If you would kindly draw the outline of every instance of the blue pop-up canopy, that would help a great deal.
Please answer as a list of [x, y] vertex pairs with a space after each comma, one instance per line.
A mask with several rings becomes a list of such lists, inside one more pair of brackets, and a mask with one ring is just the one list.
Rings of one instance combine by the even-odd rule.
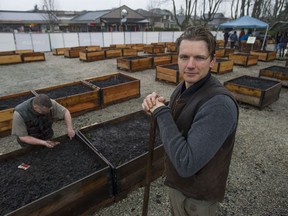
[[224, 23], [219, 25], [219, 28], [223, 29], [228, 28], [247, 28], [262, 29], [266, 29], [266, 30], [262, 46], [262, 50], [263, 49], [267, 34], [269, 26], [269, 24], [255, 18], [248, 16], [244, 16], [237, 19]]

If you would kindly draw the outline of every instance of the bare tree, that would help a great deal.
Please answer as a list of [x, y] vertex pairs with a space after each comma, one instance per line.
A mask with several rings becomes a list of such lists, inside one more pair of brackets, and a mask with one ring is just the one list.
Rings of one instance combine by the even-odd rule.
[[46, 12], [47, 16], [45, 16], [45, 19], [48, 21], [50, 29], [50, 32], [54, 32], [55, 31], [55, 27], [58, 26], [59, 22], [56, 15], [55, 14], [55, 7], [54, 0], [43, 0], [43, 3], [42, 10]]
[[[211, 21], [213, 20], [215, 15], [218, 11], [221, 4], [222, 4], [223, 0], [203, 0], [203, 8], [202, 13], [201, 15], [204, 22], [203, 24], [206, 25]], [[207, 10], [208, 8], [208, 12]]]

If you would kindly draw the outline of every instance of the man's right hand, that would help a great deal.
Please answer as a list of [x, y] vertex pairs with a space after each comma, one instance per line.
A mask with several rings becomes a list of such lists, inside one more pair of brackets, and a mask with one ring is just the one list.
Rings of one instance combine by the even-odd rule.
[[57, 141], [53, 141], [47, 140], [48, 141], [44, 141], [44, 145], [49, 148], [52, 148], [61, 143]]

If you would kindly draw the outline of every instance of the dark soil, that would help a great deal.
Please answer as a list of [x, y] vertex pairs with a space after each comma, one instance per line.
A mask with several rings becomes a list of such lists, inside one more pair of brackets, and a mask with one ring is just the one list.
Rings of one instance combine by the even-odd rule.
[[272, 67], [265, 68], [265, 70], [269, 70], [275, 72], [280, 72], [286, 74], [288, 74], [288, 68], [287, 67], [275, 66], [270, 66]]
[[130, 60], [134, 60], [148, 58], [144, 56], [132, 56], [130, 57], [125, 57], [124, 59]]
[[36, 91], [38, 94], [42, 93], [47, 94], [50, 98], [55, 99], [69, 96], [79, 94], [93, 91], [93, 89], [83, 84], [79, 84], [77, 85], [65, 86], [57, 88], [57, 89], [46, 90]]
[[10, 98], [4, 99], [0, 99], [0, 110], [3, 110], [13, 108], [20, 104], [21, 103], [35, 96], [31, 93], [32, 94], [29, 94], [22, 96]]
[[[149, 116], [142, 112], [138, 112], [131, 118], [121, 121], [116, 122], [112, 122], [109, 124], [98, 125], [90, 130], [83, 133], [84, 135], [111, 164], [116, 167], [137, 157], [148, 151], [150, 124]], [[155, 142], [155, 147], [161, 144], [160, 136], [157, 132]]]
[[98, 80], [92, 81], [88, 81], [96, 86], [101, 88], [105, 87], [119, 84], [124, 83], [131, 81], [130, 79], [124, 76], [116, 75], [118, 76], [114, 76], [104, 80], [102, 80], [96, 81]]
[[216, 59], [217, 64], [218, 63], [227, 61], [229, 60], [223, 59]]
[[170, 69], [177, 70], [178, 72], [179, 69], [178, 64], [174, 64], [176, 65], [165, 65], [160, 67], [162, 67]]
[[[36, 147], [24, 155], [14, 158], [10, 158], [6, 160], [1, 159], [0, 164], [0, 174], [1, 178], [0, 183], [1, 204], [0, 211], [0, 215], [6, 214], [42, 197], [83, 178], [107, 166], [102, 160], [101, 163], [98, 156], [85, 144], [75, 139], [72, 140], [64, 139], [59, 145], [51, 149], [44, 147]], [[29, 164], [31, 166], [26, 170], [19, 169], [18, 166], [23, 163]]]
[[256, 89], [267, 90], [269, 88], [270, 88], [278, 83], [277, 81], [274, 81], [260, 78], [247, 76], [242, 76], [240, 77], [229, 81], [229, 82], [237, 84], [243, 86], [251, 87]]

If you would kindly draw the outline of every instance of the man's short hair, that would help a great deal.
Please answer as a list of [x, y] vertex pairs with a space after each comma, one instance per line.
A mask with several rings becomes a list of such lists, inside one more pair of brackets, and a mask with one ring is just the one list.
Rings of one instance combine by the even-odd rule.
[[216, 40], [212, 33], [206, 28], [203, 26], [193, 26], [186, 28], [186, 29], [179, 37], [176, 41], [177, 53], [179, 53], [179, 48], [182, 41], [182, 40], [197, 41], [205, 41], [207, 45], [208, 50], [211, 57], [212, 58], [214, 57], [216, 46]]
[[41, 107], [49, 108], [49, 110], [52, 106], [52, 102], [50, 98], [45, 94], [38, 94], [38, 96], [37, 94], [33, 100], [33, 104], [37, 105]]

